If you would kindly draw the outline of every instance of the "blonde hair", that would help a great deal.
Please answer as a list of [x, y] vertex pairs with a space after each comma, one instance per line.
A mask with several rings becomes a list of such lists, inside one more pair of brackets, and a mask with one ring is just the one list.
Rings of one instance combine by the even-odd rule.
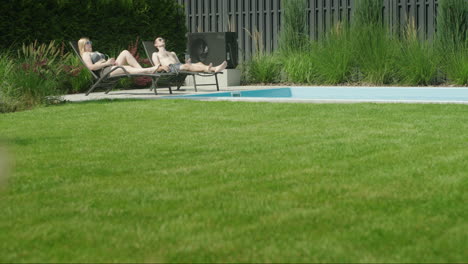
[[87, 41], [89, 41], [89, 38], [81, 38], [78, 42], [78, 47], [80, 55], [82, 56], [85, 51], [85, 46]]

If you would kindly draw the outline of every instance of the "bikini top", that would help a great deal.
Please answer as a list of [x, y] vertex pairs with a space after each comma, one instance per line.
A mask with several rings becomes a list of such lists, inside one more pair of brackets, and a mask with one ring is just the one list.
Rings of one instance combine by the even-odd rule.
[[92, 63], [94, 64], [99, 61], [104, 59], [105, 61], [107, 56], [106, 55], [101, 53], [97, 51], [95, 52], [93, 52], [90, 54]]

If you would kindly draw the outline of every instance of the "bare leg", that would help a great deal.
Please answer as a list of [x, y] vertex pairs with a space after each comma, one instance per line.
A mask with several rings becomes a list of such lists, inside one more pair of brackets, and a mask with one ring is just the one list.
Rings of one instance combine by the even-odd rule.
[[[131, 66], [122, 66], [128, 73], [133, 74], [151, 74], [155, 72], [156, 72], [157, 67], [143, 68], [135, 68]], [[113, 76], [118, 75], [122, 75], [126, 73], [121, 69], [118, 69], [114, 71], [109, 75]]]
[[139, 64], [135, 58], [128, 50], [123, 50], [117, 58], [116, 61], [116, 65], [122, 66], [127, 65], [131, 66], [134, 68], [141, 68], [143, 67]]
[[224, 70], [227, 66], [227, 62], [225, 60], [223, 63], [213, 68], [211, 62], [209, 65], [205, 65], [201, 63], [189, 64], [185, 64], [181, 65], [181, 70], [195, 72], [209, 72], [207, 73], [215, 72], [220, 72]]
[[199, 72], [212, 72], [211, 65], [212, 67], [212, 64], [208, 65], [205, 65], [201, 63], [197, 63], [195, 64], [185, 64], [181, 65], [180, 69], [184, 71]]

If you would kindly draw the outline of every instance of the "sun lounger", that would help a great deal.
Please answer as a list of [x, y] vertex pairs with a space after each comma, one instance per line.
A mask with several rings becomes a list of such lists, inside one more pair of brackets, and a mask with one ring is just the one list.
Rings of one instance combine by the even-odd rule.
[[[186, 78], [189, 75], [193, 77], [194, 88], [197, 93], [197, 86], [207, 86], [216, 85], [217, 91], [219, 91], [219, 84], [217, 75], [219, 74], [223, 74], [222, 72], [212, 73], [205, 73], [185, 71], [179, 71], [178, 75], [176, 76], [168, 77], [173, 79], [169, 80], [171, 82], [177, 86], [177, 90], [179, 90]], [[150, 62], [154, 67], [154, 63], [152, 60], [152, 54], [157, 51], [152, 41], [142, 41], [143, 46]], [[199, 84], [197, 85], [196, 81], [195, 76], [206, 77], [214, 77], [215, 79], [215, 83], [211, 84]]]

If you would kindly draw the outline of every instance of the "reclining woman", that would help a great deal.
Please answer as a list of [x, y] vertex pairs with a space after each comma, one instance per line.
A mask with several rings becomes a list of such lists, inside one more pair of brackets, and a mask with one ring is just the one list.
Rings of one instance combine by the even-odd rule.
[[125, 50], [121, 52], [119, 56], [115, 59], [111, 58], [106, 59], [105, 55], [96, 51], [93, 52], [92, 43], [88, 38], [81, 38], [78, 42], [78, 48], [81, 56], [86, 65], [90, 70], [94, 71], [99, 72], [101, 76], [106, 74], [111, 71], [110, 76], [126, 74], [122, 69], [117, 69], [112, 71], [116, 66], [120, 66], [124, 68], [128, 73], [133, 74], [151, 74], [157, 72], [157, 67], [143, 68], [129, 51]]
[[167, 72], [174, 72], [176, 73], [180, 71], [201, 72], [211, 73], [223, 71], [227, 66], [227, 62], [225, 61], [219, 65], [215, 67], [212, 66], [212, 64], [206, 65], [200, 62], [192, 64], [189, 59], [185, 64], [181, 63], [175, 53], [166, 50], [166, 45], [165, 41], [161, 36], [155, 39], [154, 45], [159, 51], [152, 54], [152, 58], [154, 65], [159, 68], [157, 69], [164, 70]]

